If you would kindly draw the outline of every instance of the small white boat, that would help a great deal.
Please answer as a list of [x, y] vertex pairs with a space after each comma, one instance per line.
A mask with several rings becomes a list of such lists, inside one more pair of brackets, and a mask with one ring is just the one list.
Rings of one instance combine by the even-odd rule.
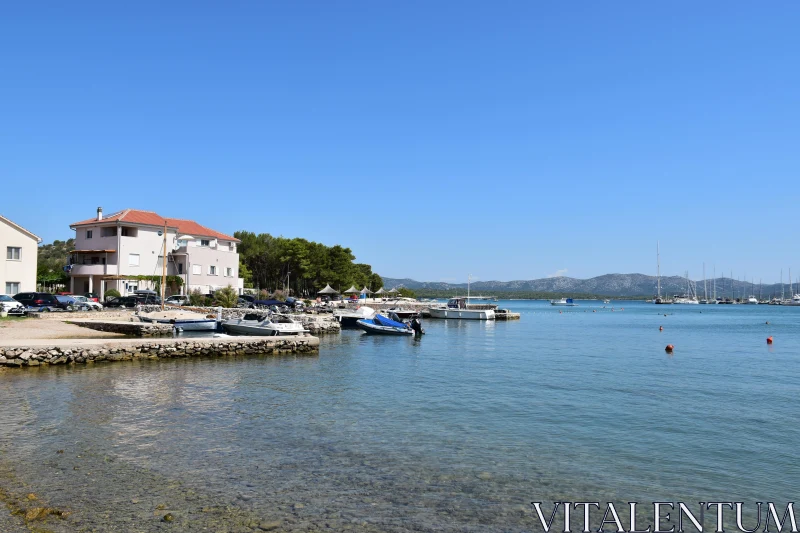
[[558, 299], [550, 300], [550, 305], [557, 306], [576, 306], [579, 304], [574, 303], [573, 299], [571, 298], [560, 298], [562, 299]]
[[756, 305], [759, 303], [757, 299], [753, 296], [750, 296], [745, 303], [747, 304]]
[[337, 310], [333, 312], [334, 319], [340, 322], [342, 328], [347, 329], [355, 329], [359, 328], [357, 321], [370, 318], [375, 314], [375, 310], [367, 306], [361, 306], [354, 310]]
[[247, 317], [238, 319], [231, 319], [221, 323], [225, 332], [243, 335], [266, 336], [293, 336], [305, 334], [309, 332], [303, 325], [284, 315], [273, 315], [262, 319], [248, 319]]
[[172, 325], [177, 329], [185, 331], [214, 331], [218, 328], [219, 320], [215, 318], [204, 317], [201, 315], [197, 317], [172, 317], [139, 315], [139, 321], [149, 323], [168, 324]]
[[791, 299], [791, 300], [788, 299], [783, 302], [783, 305], [788, 306], [800, 306], [800, 294], [795, 294]]
[[604, 299], [603, 302], [605, 304], [610, 304], [610, 299]]

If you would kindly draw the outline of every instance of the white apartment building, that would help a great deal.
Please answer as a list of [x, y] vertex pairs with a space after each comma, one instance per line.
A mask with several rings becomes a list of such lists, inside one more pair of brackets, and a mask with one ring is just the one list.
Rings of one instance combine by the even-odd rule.
[[96, 218], [70, 224], [70, 228], [75, 230], [75, 248], [72, 252], [68, 268], [70, 277], [70, 291], [76, 294], [93, 292], [102, 295], [107, 290], [116, 289], [124, 296], [136, 290], [154, 288], [153, 281], [138, 279], [139, 276], [161, 276], [163, 269], [164, 232], [166, 231], [167, 275], [178, 275], [184, 280], [179, 292], [186, 293], [195, 289], [208, 293], [230, 285], [241, 294], [244, 280], [238, 277], [239, 257], [237, 250], [239, 240], [206, 227], [190, 220], [167, 218], [150, 211], [126, 209], [104, 217], [102, 208], [98, 208]]
[[3, 294], [13, 296], [21, 292], [31, 292], [36, 291], [36, 286], [38, 255], [38, 245], [41, 241], [41, 238], [3, 216], [0, 216], [0, 249], [4, 255], [3, 265], [0, 269], [0, 288]]

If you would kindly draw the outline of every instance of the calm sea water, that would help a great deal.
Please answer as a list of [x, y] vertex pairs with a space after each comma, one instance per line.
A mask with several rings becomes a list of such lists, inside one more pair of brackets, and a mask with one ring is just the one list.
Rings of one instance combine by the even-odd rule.
[[[522, 313], [522, 321], [494, 322], [426, 320], [423, 339], [376, 337], [352, 330], [324, 338], [319, 356], [181, 360], [38, 369], [0, 373], [0, 487], [36, 492], [47, 504], [72, 511], [72, 516], [49, 525], [53, 531], [154, 531], [166, 528], [183, 531], [246, 531], [275, 520], [283, 530], [349, 529], [368, 531], [539, 531], [530, 501], [793, 501], [800, 478], [800, 308], [765, 306], [661, 306], [631, 302], [581, 302], [578, 308], [555, 308], [543, 302], [509, 301], [500, 305]], [[159, 520], [166, 511], [174, 515], [171, 524]], [[668, 343], [676, 346], [672, 356], [663, 351]]]

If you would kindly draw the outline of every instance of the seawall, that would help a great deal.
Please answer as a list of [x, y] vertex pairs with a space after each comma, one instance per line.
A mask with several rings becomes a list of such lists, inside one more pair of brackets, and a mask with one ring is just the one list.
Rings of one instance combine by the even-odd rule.
[[316, 354], [319, 348], [319, 339], [311, 336], [299, 336], [297, 337], [252, 337], [193, 340], [177, 339], [75, 339], [60, 341], [49, 340], [21, 342], [17, 345], [8, 345], [0, 346], [0, 366], [19, 368], [46, 365], [69, 364], [87, 364], [144, 359], [199, 357], [222, 357], [279, 354], [283, 353]]

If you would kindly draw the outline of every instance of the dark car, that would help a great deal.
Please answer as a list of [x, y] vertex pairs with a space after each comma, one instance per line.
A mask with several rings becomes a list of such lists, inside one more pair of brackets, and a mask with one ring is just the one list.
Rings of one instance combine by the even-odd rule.
[[253, 303], [256, 301], [256, 297], [252, 295], [244, 294], [243, 294], [238, 297], [241, 299], [247, 300], [248, 302]]
[[58, 303], [58, 308], [65, 310], [88, 310], [88, 306], [76, 300], [72, 296], [66, 295], [56, 295], [55, 297]]
[[37, 307], [50, 309], [51, 308], [59, 308], [60, 305], [55, 295], [49, 293], [39, 292], [27, 292], [16, 294], [13, 298], [27, 307]]
[[140, 305], [141, 303], [139, 299], [133, 296], [125, 296], [106, 300], [105, 307], [110, 308], [132, 308], [137, 306], [135, 305]]

